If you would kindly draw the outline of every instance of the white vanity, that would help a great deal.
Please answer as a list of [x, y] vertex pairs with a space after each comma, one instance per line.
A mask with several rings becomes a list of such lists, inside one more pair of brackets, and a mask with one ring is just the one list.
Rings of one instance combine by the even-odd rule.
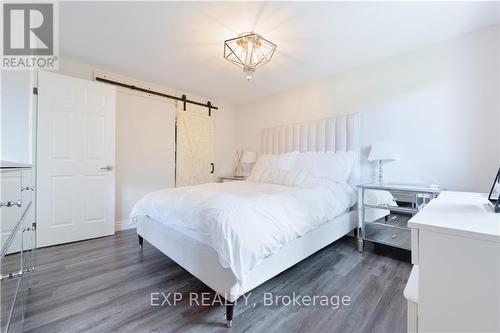
[[408, 331], [425, 332], [500, 332], [500, 214], [493, 213], [493, 208], [489, 206], [486, 194], [459, 192], [442, 192], [439, 197], [431, 202], [409, 221], [408, 225], [411, 229], [413, 270], [405, 289], [405, 296], [408, 301]]

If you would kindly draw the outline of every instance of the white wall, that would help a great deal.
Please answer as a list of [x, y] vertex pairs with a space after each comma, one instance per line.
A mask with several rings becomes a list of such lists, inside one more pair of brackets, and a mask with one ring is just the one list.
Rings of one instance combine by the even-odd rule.
[[[412, 182], [439, 183], [453, 190], [488, 191], [500, 161], [499, 63], [499, 26], [477, 31], [440, 44], [430, 46], [368, 66], [284, 92], [256, 103], [240, 107], [236, 116], [237, 147], [259, 151], [262, 128], [356, 112], [362, 112], [362, 141], [365, 153], [371, 142], [383, 139], [394, 143], [401, 159], [386, 165], [385, 170], [386, 180], [397, 182]], [[371, 172], [365, 171], [365, 177], [373, 177], [374, 167]]]
[[32, 163], [32, 72], [23, 70], [1, 70], [1, 137], [0, 160], [17, 162], [22, 163]]

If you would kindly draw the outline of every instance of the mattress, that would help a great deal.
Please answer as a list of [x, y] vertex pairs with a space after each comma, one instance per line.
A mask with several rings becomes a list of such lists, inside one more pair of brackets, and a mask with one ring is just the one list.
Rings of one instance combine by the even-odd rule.
[[349, 185], [325, 181], [315, 187], [303, 188], [245, 181], [228, 183], [213, 183], [162, 190], [148, 194], [136, 204], [130, 217], [146, 216], [165, 224], [192, 238], [210, 246], [217, 252], [221, 266], [231, 269], [238, 282], [244, 282], [246, 275], [265, 258], [276, 252], [292, 240], [300, 237], [349, 210], [356, 202], [355, 192]]

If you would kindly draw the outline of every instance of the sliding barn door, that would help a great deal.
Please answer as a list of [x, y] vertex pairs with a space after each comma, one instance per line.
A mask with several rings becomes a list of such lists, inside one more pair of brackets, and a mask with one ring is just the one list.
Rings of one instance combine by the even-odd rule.
[[187, 106], [186, 111], [183, 110], [182, 103], [179, 103], [177, 123], [177, 147], [176, 170], [176, 186], [180, 186], [195, 185], [214, 181], [214, 129], [213, 118], [209, 116], [207, 108], [189, 104]]
[[42, 71], [39, 74], [37, 139], [37, 242], [40, 247], [114, 234], [115, 184], [114, 175], [115, 153], [115, 111], [116, 91], [115, 87]]
[[129, 215], [135, 203], [148, 193], [166, 188], [173, 188], [175, 184], [175, 126], [177, 110], [175, 105], [170, 101], [119, 90], [117, 96], [117, 117], [116, 186], [116, 218], [118, 230], [133, 227], [129, 220]]

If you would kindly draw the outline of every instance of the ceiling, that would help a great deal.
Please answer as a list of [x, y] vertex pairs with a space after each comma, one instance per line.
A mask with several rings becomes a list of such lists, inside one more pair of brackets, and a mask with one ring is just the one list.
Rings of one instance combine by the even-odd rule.
[[[257, 2], [60, 2], [60, 52], [80, 59], [106, 70], [236, 105], [249, 102], [277, 92], [356, 67], [365, 65], [416, 48], [497, 23], [499, 19], [499, 2]], [[257, 69], [253, 80], [247, 82], [240, 68], [223, 59], [223, 41], [249, 31], [257, 32], [278, 45], [275, 55], [269, 64]]]

